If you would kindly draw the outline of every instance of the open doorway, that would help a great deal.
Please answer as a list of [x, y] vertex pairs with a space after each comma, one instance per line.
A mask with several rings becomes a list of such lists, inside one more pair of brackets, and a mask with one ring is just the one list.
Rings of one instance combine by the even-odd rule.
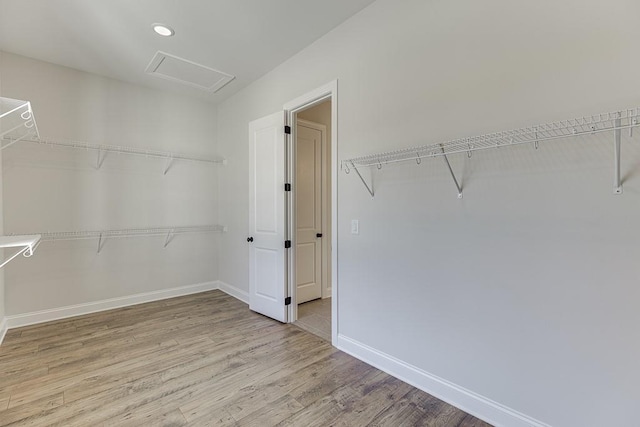
[[[318, 248], [310, 257], [320, 256], [320, 264], [314, 264], [311, 282], [320, 283], [320, 299], [330, 306], [330, 336], [333, 346], [337, 345], [339, 326], [338, 306], [339, 286], [338, 280], [337, 195], [338, 170], [337, 149], [338, 144], [337, 123], [337, 79], [284, 105], [284, 114], [280, 111], [249, 122], [249, 223], [247, 241], [249, 248], [249, 309], [284, 323], [296, 322], [298, 318], [297, 279], [297, 245], [298, 235], [296, 201], [298, 181], [296, 177], [296, 143], [298, 120], [308, 130], [319, 128], [326, 131], [324, 138], [326, 150], [320, 146], [321, 165], [318, 173], [324, 175], [319, 193], [316, 189], [314, 180], [312, 196], [308, 196], [302, 188], [300, 194], [315, 201], [318, 193], [322, 199], [316, 203], [321, 209], [319, 226], [309, 227], [313, 237], [308, 246]], [[319, 122], [298, 118], [298, 114], [326, 102], [331, 101], [323, 108], [330, 110], [330, 118], [326, 120], [304, 115]], [[316, 176], [318, 170], [314, 166], [312, 175]], [[302, 167], [299, 173], [309, 171]], [[322, 275], [317, 280], [316, 271]], [[317, 152], [315, 145], [312, 152]]]
[[331, 342], [331, 290], [331, 240], [332, 236], [331, 223], [331, 122], [332, 106], [330, 98], [294, 113], [294, 143], [295, 193], [295, 201], [292, 212], [295, 217], [294, 235], [295, 249], [295, 298], [297, 309], [296, 325]]

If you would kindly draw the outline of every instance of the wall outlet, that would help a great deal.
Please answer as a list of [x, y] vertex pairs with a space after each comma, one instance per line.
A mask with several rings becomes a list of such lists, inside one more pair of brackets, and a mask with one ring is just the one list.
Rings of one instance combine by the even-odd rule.
[[355, 235], [359, 234], [359, 220], [355, 220], [355, 219], [351, 221], [351, 234], [355, 234]]

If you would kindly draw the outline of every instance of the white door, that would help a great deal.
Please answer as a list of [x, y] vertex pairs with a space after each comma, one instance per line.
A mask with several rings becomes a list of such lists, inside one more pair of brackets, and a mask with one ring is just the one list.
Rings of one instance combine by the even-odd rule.
[[320, 298], [322, 294], [322, 170], [323, 137], [322, 131], [310, 123], [298, 119], [296, 137], [296, 177], [295, 184], [296, 206], [296, 294], [297, 304]]
[[285, 177], [285, 151], [284, 112], [280, 112], [249, 123], [250, 191], [250, 234], [248, 238], [249, 250], [249, 303], [250, 309], [282, 322], [287, 322], [287, 308], [285, 304], [286, 287], [285, 264], [285, 195], [284, 191]]

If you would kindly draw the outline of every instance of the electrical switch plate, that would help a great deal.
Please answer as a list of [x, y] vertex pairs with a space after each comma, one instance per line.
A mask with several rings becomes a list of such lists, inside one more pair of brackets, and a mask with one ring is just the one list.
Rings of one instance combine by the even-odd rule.
[[351, 234], [359, 234], [359, 220], [355, 220], [355, 219], [351, 221]]

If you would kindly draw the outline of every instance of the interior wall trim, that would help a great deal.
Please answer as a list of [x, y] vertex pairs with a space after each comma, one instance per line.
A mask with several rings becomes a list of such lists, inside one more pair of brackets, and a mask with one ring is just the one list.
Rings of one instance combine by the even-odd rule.
[[483, 396], [423, 370], [348, 337], [340, 334], [337, 340], [339, 349], [403, 381], [440, 399], [476, 417], [496, 426], [527, 427], [549, 427], [551, 426]]
[[8, 329], [7, 324], [7, 319], [8, 318], [4, 317], [0, 320], [0, 345], [1, 345], [3, 341], [5, 336]]
[[221, 281], [217, 281], [218, 289], [235, 298], [245, 303], [245, 304], [249, 304], [249, 293], [241, 289]]
[[25, 326], [57, 320], [119, 308], [160, 300], [214, 290], [218, 289], [218, 281], [212, 281], [203, 283], [138, 294], [74, 305], [57, 308], [10, 316], [6, 316], [6, 329], [10, 329]]

